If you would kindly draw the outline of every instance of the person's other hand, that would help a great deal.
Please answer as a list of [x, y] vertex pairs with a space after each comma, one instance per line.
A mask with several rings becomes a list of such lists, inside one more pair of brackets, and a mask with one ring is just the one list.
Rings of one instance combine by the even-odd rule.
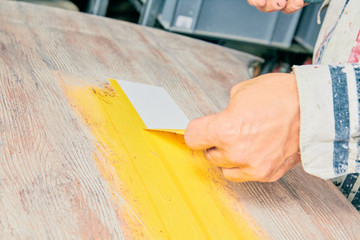
[[187, 127], [185, 134], [186, 144], [191, 148], [197, 150], [205, 150], [205, 157], [212, 163], [221, 168], [226, 179], [239, 182], [252, 181], [272, 182], [277, 180], [300, 161], [299, 146], [300, 112], [296, 80], [294, 74], [275, 73], [277, 74], [268, 74], [237, 84], [231, 89], [229, 106], [219, 113], [192, 120]]
[[303, 0], [248, 0], [249, 4], [256, 7], [261, 11], [267, 12], [280, 11], [285, 12], [283, 13], [289, 14], [295, 12], [299, 10], [306, 5]]

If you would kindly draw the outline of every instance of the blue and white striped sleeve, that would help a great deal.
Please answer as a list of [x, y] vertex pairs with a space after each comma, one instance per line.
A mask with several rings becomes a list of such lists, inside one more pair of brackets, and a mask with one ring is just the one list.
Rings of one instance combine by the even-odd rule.
[[300, 106], [300, 147], [302, 163], [305, 171], [311, 174], [322, 178], [327, 179], [346, 174], [360, 171], [360, 68], [359, 64], [346, 64], [344, 65], [316, 65], [294, 66], [293, 70], [296, 76], [298, 87]]

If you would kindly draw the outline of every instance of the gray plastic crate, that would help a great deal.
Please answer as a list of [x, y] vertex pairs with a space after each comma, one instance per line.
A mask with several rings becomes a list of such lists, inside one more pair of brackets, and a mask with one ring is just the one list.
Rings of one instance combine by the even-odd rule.
[[291, 44], [301, 12], [299, 11], [293, 14], [287, 15], [280, 12], [265, 13], [248, 4], [247, 0], [165, 0], [162, 11], [159, 17], [159, 21], [165, 29], [178, 32], [221, 39], [237, 40], [275, 46], [288, 48]]
[[[319, 10], [320, 10], [322, 3], [317, 3], [315, 4], [311, 4], [307, 6], [303, 9], [303, 12], [299, 21], [298, 27], [296, 31], [294, 39], [300, 44], [307, 49], [312, 52], [313, 52], [314, 48], [321, 26], [321, 24], [317, 24], [317, 15]], [[325, 10], [321, 12], [321, 19], [323, 19], [326, 12]]]

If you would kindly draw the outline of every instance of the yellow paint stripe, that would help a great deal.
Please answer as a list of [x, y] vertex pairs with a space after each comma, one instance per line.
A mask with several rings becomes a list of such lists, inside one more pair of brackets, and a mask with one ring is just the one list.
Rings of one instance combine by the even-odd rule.
[[[116, 81], [110, 80], [113, 88], [77, 87], [66, 86], [67, 97], [81, 115], [97, 140], [99, 150], [103, 155], [109, 165], [107, 168], [102, 167], [102, 174], [110, 185], [120, 185], [119, 194], [124, 197], [131, 209], [141, 221], [146, 229], [140, 228], [135, 219], [128, 219], [128, 225], [134, 224], [132, 231], [134, 238], [148, 238], [149, 233], [153, 239], [256, 239], [255, 227], [231, 207], [235, 200], [223, 187], [226, 183], [222, 178], [217, 169], [209, 165], [201, 152], [194, 152], [187, 148], [182, 135], [170, 132], [150, 131], [144, 130], [145, 126]], [[115, 177], [107, 171], [110, 166], [116, 173]]]
[[[183, 212], [191, 211], [187, 215], [193, 220], [195, 217], [195, 222], [191, 225], [197, 225], [200, 229], [202, 231], [201, 235], [205, 237], [205, 236], [210, 237], [210, 234], [207, 229], [204, 225], [200, 220], [196, 212], [193, 208], [190, 201], [186, 201], [187, 197], [182, 190], [181, 184], [175, 184], [178, 182], [171, 170], [167, 168], [166, 162], [162, 161], [166, 158], [162, 153], [162, 150], [167, 150], [170, 155], [167, 157], [173, 157], [175, 148], [171, 146], [167, 148], [162, 146], [162, 149], [158, 148], [156, 141], [147, 140], [153, 144], [148, 150], [143, 148], [144, 144], [135, 143], [136, 148], [141, 147], [135, 151], [138, 152], [146, 150], [156, 156], [156, 162], [154, 159], [150, 159], [153, 160], [152, 164], [159, 164], [155, 170], [157, 171], [165, 167], [165, 173], [166, 177], [172, 178], [166, 180], [176, 185], [171, 187], [171, 190], [176, 192], [176, 195], [180, 194], [181, 202], [180, 210]], [[136, 113], [136, 110], [132, 106], [130, 102], [121, 88], [115, 80], [110, 80], [111, 84], [122, 100], [129, 108], [127, 111], [129, 112], [131, 111]], [[122, 128], [123, 121], [115, 117], [117, 116], [113, 114], [110, 118], [113, 121], [120, 123], [114, 128]], [[137, 116], [135, 121], [135, 117], [131, 119], [131, 123], [139, 122], [140, 130], [144, 128], [144, 124], [139, 116]], [[179, 226], [175, 220], [173, 223], [173, 230], [177, 230]], [[139, 175], [147, 175], [150, 170], [146, 169]], [[164, 191], [169, 191], [170, 189], [165, 188]], [[183, 230], [187, 231], [188, 227]], [[159, 208], [163, 208], [160, 204]], [[143, 134], [147, 134], [144, 131]], [[165, 216], [161, 216], [161, 218]], [[173, 213], [169, 214], [172, 215]]]
[[152, 131], [156, 131], [165, 132], [174, 133], [182, 135], [186, 134], [185, 133], [185, 129], [147, 129], [145, 130]]

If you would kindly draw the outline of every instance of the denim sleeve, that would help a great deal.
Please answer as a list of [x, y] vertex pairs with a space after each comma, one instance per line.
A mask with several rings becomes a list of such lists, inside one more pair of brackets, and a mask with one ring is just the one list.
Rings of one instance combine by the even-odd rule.
[[305, 171], [313, 175], [326, 179], [360, 171], [360, 92], [360, 68], [359, 64], [347, 64], [343, 65], [317, 65], [295, 66], [293, 67], [296, 76], [298, 87], [300, 106], [300, 147], [302, 163]]

